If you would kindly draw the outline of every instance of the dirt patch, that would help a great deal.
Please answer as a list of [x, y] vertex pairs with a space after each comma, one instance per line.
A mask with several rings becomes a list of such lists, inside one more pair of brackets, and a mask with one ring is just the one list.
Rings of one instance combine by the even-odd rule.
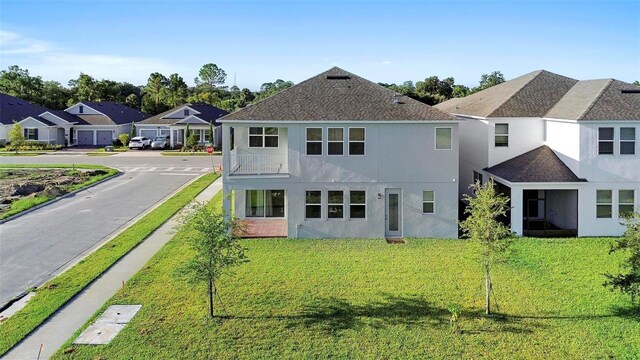
[[85, 182], [92, 177], [106, 174], [105, 170], [65, 169], [0, 169], [0, 210], [0, 214], [5, 212], [11, 208], [11, 204], [21, 199], [43, 196], [54, 198], [70, 192], [70, 188], [74, 185], [80, 184]]

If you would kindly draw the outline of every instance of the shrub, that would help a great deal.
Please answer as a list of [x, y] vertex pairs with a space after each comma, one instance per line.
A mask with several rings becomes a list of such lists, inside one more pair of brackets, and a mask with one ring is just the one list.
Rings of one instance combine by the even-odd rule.
[[129, 134], [120, 134], [118, 137], [118, 139], [122, 146], [128, 146], [129, 140]]

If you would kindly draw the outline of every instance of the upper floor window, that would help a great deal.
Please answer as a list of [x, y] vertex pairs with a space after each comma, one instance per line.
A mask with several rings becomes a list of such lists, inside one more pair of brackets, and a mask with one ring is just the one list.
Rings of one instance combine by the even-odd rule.
[[614, 128], [610, 127], [602, 127], [598, 129], [598, 154], [614, 154]]
[[361, 190], [351, 190], [350, 193], [350, 219], [364, 219], [366, 216], [366, 192]]
[[328, 155], [343, 155], [344, 137], [344, 128], [328, 128]]
[[322, 134], [322, 128], [306, 128], [306, 155], [322, 155], [322, 145], [323, 141]]
[[278, 128], [274, 127], [249, 127], [249, 148], [278, 148]]
[[596, 190], [596, 218], [612, 218], [612, 190]]
[[618, 203], [618, 207], [619, 217], [624, 217], [632, 215], [634, 210], [634, 200], [635, 194], [634, 190], [619, 190]]
[[365, 128], [349, 128], [349, 155], [365, 155]]
[[452, 128], [436, 128], [435, 131], [436, 140], [435, 143], [435, 150], [450, 150], [452, 147]]
[[495, 124], [495, 147], [508, 147], [509, 141], [509, 124], [503, 123], [501, 124]]
[[628, 154], [635, 154], [635, 141], [636, 129], [632, 127], [621, 127], [620, 130], [620, 138], [619, 151], [621, 155]]
[[84, 113], [84, 109], [83, 105], [79, 105], [78, 110], [80, 114]]
[[184, 109], [183, 111], [183, 115], [186, 116], [190, 115], [189, 114], [189, 109]]

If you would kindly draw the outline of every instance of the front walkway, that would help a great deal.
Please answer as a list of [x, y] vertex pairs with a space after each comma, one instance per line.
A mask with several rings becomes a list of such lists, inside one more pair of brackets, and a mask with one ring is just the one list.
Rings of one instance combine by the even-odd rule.
[[[177, 215], [175, 215], [159, 228], [138, 246], [122, 258], [101, 276], [76, 296], [68, 303], [4, 356], [2, 360], [17, 359], [36, 359], [41, 345], [44, 345], [40, 359], [48, 359], [59, 348], [108, 300], [122, 287], [122, 281], [126, 281], [139, 271], [151, 258], [158, 251], [172, 238], [175, 232], [174, 228], [178, 224]], [[196, 197], [196, 201], [204, 202], [209, 200], [222, 189], [222, 177], [218, 179]]]

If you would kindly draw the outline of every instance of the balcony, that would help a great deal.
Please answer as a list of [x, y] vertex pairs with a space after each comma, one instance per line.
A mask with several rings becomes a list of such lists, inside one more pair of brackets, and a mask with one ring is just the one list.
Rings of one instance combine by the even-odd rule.
[[288, 158], [286, 154], [238, 154], [233, 151], [230, 155], [230, 176], [239, 175], [284, 175], [288, 174]]

